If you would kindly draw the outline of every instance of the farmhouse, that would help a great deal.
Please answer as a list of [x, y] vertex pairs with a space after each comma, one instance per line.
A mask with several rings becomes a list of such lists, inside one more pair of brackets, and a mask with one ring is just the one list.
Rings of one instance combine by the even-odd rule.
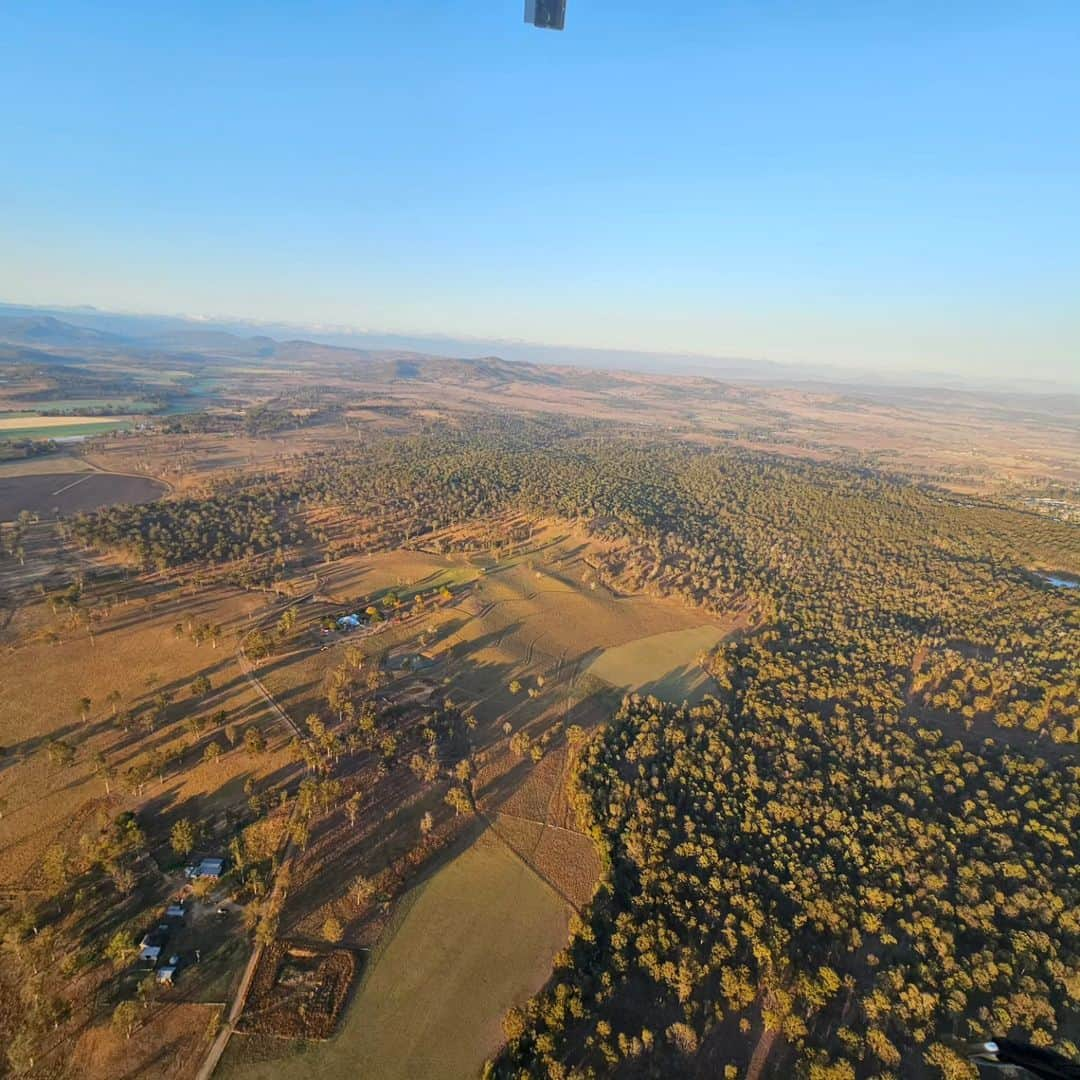
[[139, 944], [139, 953], [138, 958], [140, 962], [152, 966], [156, 965], [167, 939], [167, 927], [157, 927], [159, 928], [144, 935]]
[[224, 858], [214, 857], [205, 858], [198, 864], [187, 868], [187, 876], [194, 880], [206, 878], [213, 879], [221, 878], [224, 868]]

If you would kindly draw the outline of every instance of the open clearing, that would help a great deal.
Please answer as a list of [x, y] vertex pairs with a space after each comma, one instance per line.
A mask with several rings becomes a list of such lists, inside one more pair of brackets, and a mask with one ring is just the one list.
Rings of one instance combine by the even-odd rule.
[[700, 651], [713, 649], [725, 635], [724, 630], [712, 624], [655, 634], [621, 645], [606, 649], [584, 669], [586, 673], [625, 690], [651, 694], [664, 699], [697, 703], [712, 688], [712, 682], [694, 660]]
[[500, 841], [487, 833], [405, 898], [372, 959], [337, 1037], [309, 1047], [303, 1054], [252, 1064], [241, 1064], [243, 1038], [238, 1038], [222, 1063], [220, 1075], [241, 1080], [372, 1077], [381, 1080], [458, 1080], [475, 1075], [502, 1042], [501, 1019], [510, 1006], [523, 1003], [547, 980], [554, 955], [567, 943], [569, 908], [560, 897]]
[[0, 521], [13, 520], [23, 510], [45, 517], [90, 511], [120, 503], [140, 503], [152, 501], [163, 495], [168, 488], [154, 479], [83, 471], [74, 473], [15, 475], [0, 472]]

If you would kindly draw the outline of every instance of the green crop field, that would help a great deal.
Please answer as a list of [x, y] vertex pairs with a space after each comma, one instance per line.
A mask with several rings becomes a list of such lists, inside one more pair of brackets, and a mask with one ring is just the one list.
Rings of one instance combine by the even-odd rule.
[[334, 1039], [307, 1046], [302, 1054], [241, 1065], [242, 1047], [231, 1046], [221, 1066], [221, 1075], [236, 1080], [336, 1080], [361, 1076], [389, 1080], [460, 1080], [477, 1074], [502, 1041], [501, 1019], [510, 1006], [523, 1004], [548, 978], [553, 957], [567, 941], [569, 908], [553, 890], [489, 831], [402, 900], [395, 922], [387, 929]]
[[131, 421], [79, 419], [73, 417], [71, 423], [58, 424], [54, 422], [47, 424], [32, 424], [32, 418], [28, 418], [28, 422], [26, 426], [0, 428], [0, 439], [19, 439], [24, 438], [53, 439], [77, 436], [90, 436], [118, 430], [128, 430], [132, 425]]
[[0, 413], [4, 417], [17, 416], [33, 416], [60, 411], [66, 411], [82, 409], [108, 409], [117, 414], [150, 412], [158, 406], [153, 402], [121, 396], [112, 398], [93, 398], [23, 401], [8, 403], [16, 407], [9, 411], [5, 410]]

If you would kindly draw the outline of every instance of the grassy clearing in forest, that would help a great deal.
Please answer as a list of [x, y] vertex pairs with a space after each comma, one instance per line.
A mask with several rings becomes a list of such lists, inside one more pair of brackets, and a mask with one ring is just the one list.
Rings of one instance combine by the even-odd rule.
[[697, 655], [716, 646], [726, 633], [723, 628], [711, 624], [651, 635], [605, 650], [584, 669], [586, 673], [625, 690], [652, 694], [665, 700], [698, 702], [713, 686], [712, 681], [696, 662]]

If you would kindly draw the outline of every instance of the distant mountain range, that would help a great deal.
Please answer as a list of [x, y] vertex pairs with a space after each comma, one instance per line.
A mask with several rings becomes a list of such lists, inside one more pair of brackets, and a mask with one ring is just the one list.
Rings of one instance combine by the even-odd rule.
[[0, 315], [0, 340], [11, 344], [67, 348], [73, 347], [117, 346], [124, 343], [124, 339], [118, 335], [60, 320], [50, 315], [29, 314], [12, 316]]
[[[1046, 395], [1063, 390], [1071, 397], [1079, 387], [1025, 379], [979, 379], [937, 372], [893, 374], [756, 360], [560, 346], [519, 342], [397, 335], [290, 324], [261, 324], [225, 319], [216, 320], [110, 312], [88, 307], [42, 308], [0, 303], [0, 343], [57, 349], [150, 350], [169, 354], [283, 359], [292, 354], [299, 362], [310, 361], [320, 350], [348, 350], [368, 358], [444, 358], [485, 365], [526, 364], [537, 369], [558, 368], [563, 379], [569, 369], [676, 376], [693, 376], [717, 381], [823, 390], [876, 390], [882, 392], [911, 389]], [[522, 380], [523, 372], [518, 368], [512, 377]]]

